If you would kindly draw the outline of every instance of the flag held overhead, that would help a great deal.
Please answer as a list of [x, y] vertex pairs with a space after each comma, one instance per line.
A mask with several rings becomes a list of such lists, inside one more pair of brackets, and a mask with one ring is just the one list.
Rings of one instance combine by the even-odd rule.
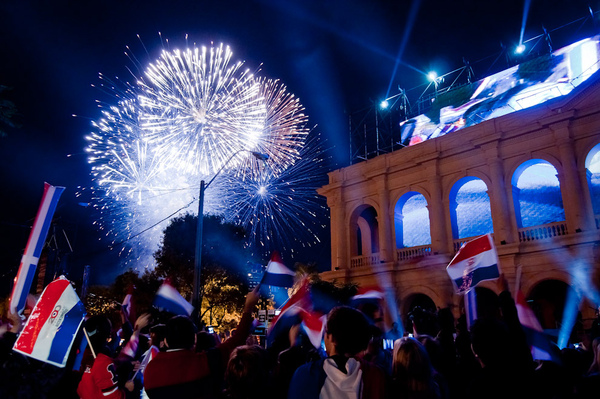
[[60, 367], [65, 367], [70, 350], [77, 335], [78, 330], [85, 316], [85, 308], [68, 280], [62, 276], [46, 287], [26, 323], [13, 348], [15, 351], [44, 362]]
[[181, 296], [181, 294], [166, 280], [160, 287], [153, 301], [153, 306], [167, 311], [177, 315], [184, 315], [191, 316], [193, 310], [193, 306]]
[[22, 314], [25, 307], [27, 296], [34, 278], [38, 263], [55, 210], [60, 197], [65, 187], [56, 187], [44, 182], [44, 193], [31, 231], [29, 237], [26, 248], [22, 257], [18, 272], [15, 278], [10, 300], [10, 311], [15, 314]]
[[482, 281], [495, 279], [499, 277], [499, 263], [496, 251], [491, 235], [487, 234], [466, 243], [462, 246], [447, 267], [447, 271], [454, 285], [456, 292], [460, 294], [464, 293]]
[[261, 284], [266, 285], [282, 287], [292, 287], [294, 283], [294, 279], [295, 273], [284, 265], [280, 256], [278, 252], [274, 251], [269, 262], [265, 273], [261, 282]]

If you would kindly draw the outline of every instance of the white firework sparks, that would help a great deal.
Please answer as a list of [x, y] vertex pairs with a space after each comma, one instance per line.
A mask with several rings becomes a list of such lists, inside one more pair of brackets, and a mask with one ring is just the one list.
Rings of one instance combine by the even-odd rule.
[[[111, 240], [113, 248], [122, 245], [121, 251], [127, 255], [124, 264], [148, 267], [154, 264], [152, 255], [158, 247], [162, 231], [171, 218], [186, 212], [196, 213], [200, 179], [208, 181], [217, 173], [222, 172], [206, 192], [205, 213], [219, 214], [248, 228], [251, 233], [252, 245], [258, 245], [264, 251], [292, 245], [296, 240], [306, 245], [316, 242], [320, 233], [319, 221], [326, 217], [324, 200], [317, 196], [315, 189], [323, 183], [320, 154], [315, 145], [304, 147], [309, 131], [307, 127], [308, 119], [299, 100], [279, 81], [257, 78], [242, 69], [242, 62], [233, 64], [231, 50], [222, 46], [170, 51], [164, 50], [158, 60], [145, 69], [144, 76], [135, 78], [136, 84], [104, 85], [117, 101], [117, 105], [103, 106], [101, 119], [93, 123], [94, 130], [88, 137], [89, 161], [92, 165], [94, 207], [100, 211], [99, 226]], [[268, 154], [268, 161], [259, 161], [251, 155], [251, 151]], [[267, 190], [257, 195], [262, 186]]]

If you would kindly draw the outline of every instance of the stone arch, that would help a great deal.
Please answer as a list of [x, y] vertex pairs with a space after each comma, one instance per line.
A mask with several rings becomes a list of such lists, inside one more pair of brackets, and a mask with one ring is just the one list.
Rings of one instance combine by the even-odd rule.
[[551, 162], [540, 158], [533, 158], [521, 163], [513, 170], [511, 177], [512, 196], [515, 215], [518, 228], [536, 226], [565, 220], [565, 216], [558, 169]]
[[452, 234], [454, 239], [464, 238], [481, 235], [493, 232], [493, 228], [490, 199], [488, 194], [489, 186], [481, 178], [474, 176], [466, 176], [457, 180], [450, 190], [448, 195]]
[[437, 304], [431, 296], [422, 292], [421, 288], [426, 288], [424, 287], [419, 287], [419, 289], [405, 296], [402, 302], [401, 311], [402, 321], [404, 325], [406, 331], [412, 332], [412, 324], [410, 319], [410, 315], [414, 308], [418, 306], [433, 314], [437, 311]]
[[[587, 153], [584, 165], [585, 165], [586, 177], [587, 182], [594, 215], [600, 215], [600, 143], [596, 143]], [[598, 221], [600, 217], [596, 216], [596, 228], [600, 227]]]
[[396, 202], [394, 208], [394, 229], [396, 241], [396, 248], [410, 247], [431, 244], [430, 224], [428, 204], [429, 203], [423, 194], [417, 191], [407, 191]]
[[364, 203], [355, 208], [351, 213], [349, 223], [346, 225], [349, 226], [350, 252], [350, 256], [362, 256], [379, 252], [379, 227], [377, 219], [378, 215], [376, 208], [370, 204]]
[[544, 279], [539, 281], [533, 286], [527, 298], [530, 306], [534, 312], [543, 329], [548, 330], [558, 330], [563, 320], [563, 316], [569, 291], [573, 294], [575, 290], [569, 284], [564, 281], [555, 279]]

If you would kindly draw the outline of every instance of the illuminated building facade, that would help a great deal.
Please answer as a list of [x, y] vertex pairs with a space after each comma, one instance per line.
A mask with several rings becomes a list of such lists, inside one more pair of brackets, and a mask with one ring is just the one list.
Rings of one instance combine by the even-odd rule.
[[[461, 311], [462, 297], [455, 295], [445, 268], [463, 242], [480, 235], [492, 233], [502, 269], [514, 291], [516, 279], [546, 330], [559, 329], [567, 297], [574, 292], [583, 322], [590, 324], [600, 303], [597, 287], [600, 272], [600, 79], [598, 75], [600, 51], [597, 37], [576, 43], [526, 66], [521, 65], [474, 83], [462, 91], [462, 102], [440, 106], [431, 113], [405, 121], [402, 137], [404, 148], [329, 173], [329, 183], [318, 191], [327, 198], [331, 216], [332, 270], [321, 274], [325, 280], [352, 281], [364, 285], [390, 286], [394, 291], [399, 313], [404, 316], [415, 305], [444, 308], [450, 306], [457, 317]], [[495, 281], [481, 283], [482, 288], [498, 293]]]

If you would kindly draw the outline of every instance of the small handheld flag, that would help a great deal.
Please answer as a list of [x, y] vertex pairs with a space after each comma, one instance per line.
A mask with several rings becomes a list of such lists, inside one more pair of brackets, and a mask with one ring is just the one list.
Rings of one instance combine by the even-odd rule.
[[276, 251], [274, 251], [269, 262], [265, 273], [260, 284], [282, 287], [292, 287], [294, 283], [294, 279], [295, 273], [283, 264], [280, 254]]
[[477, 238], [462, 245], [462, 246], [447, 267], [447, 271], [454, 285], [456, 292], [460, 294], [464, 293], [482, 281], [487, 280], [495, 279], [499, 277], [499, 263], [495, 247], [491, 236], [488, 234]]
[[544, 333], [542, 328], [534, 313], [527, 303], [524, 294], [519, 290], [517, 293], [516, 303], [515, 303], [518, 313], [518, 317], [524, 331], [532, 356], [534, 360], [550, 360], [558, 363], [560, 362], [553, 349], [550, 341]]
[[51, 222], [60, 196], [64, 190], [64, 187], [56, 187], [44, 182], [44, 192], [27, 244], [26, 248], [22, 257], [18, 272], [15, 278], [10, 300], [10, 311], [15, 314], [22, 314], [25, 307], [27, 296], [31, 286]]
[[185, 315], [190, 316], [194, 308], [189, 302], [185, 300], [177, 290], [167, 281], [165, 281], [158, 290], [153, 302], [153, 306], [163, 309], [176, 315]]
[[65, 367], [70, 350], [77, 335], [78, 330], [85, 316], [85, 308], [68, 280], [62, 276], [46, 287], [26, 323], [13, 348], [15, 351], [47, 363], [60, 367]]

